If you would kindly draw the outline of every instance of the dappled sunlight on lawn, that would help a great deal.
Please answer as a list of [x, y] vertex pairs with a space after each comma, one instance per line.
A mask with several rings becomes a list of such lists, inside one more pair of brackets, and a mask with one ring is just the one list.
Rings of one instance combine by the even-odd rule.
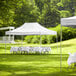
[[[44, 76], [49, 75], [47, 76], [54, 75], [56, 76], [57, 74], [59, 76], [60, 74], [60, 55], [59, 54], [57, 55], [58, 54], [44, 55], [14, 55], [6, 54], [8, 55], [0, 54], [1, 59], [0, 60], [0, 70], [2, 71], [0, 71], [3, 76], [5, 72], [6, 74], [6, 76], [12, 76], [10, 75], [14, 76], [12, 75], [17, 76], [21, 76], [19, 75], [26, 76], [24, 75], [28, 76], [26, 75], [31, 76], [39, 76], [37, 75], [42, 76]], [[68, 72], [67, 67], [68, 67], [67, 64], [66, 60], [67, 60], [68, 55], [66, 54], [67, 55], [62, 55], [62, 61], [63, 59], [62, 64], [62, 69], [65, 73]]]
[[[12, 45], [9, 44], [7, 45], [6, 50], [6, 55], [5, 52], [5, 46], [4, 44], [0, 44], [0, 49], [1, 47], [0, 52], [0, 76], [76, 76], [76, 68], [74, 69], [70, 68], [72, 69], [68, 69], [68, 67], [67, 60], [69, 55], [68, 54], [69, 52], [74, 53], [72, 52], [76, 52], [75, 49], [76, 51], [76, 44], [74, 41], [75, 41], [76, 41], [76, 37], [74, 40], [73, 42], [73, 40], [73, 39], [62, 42], [62, 72], [60, 72], [60, 43], [58, 43], [58, 52], [57, 50], [57, 46], [56, 42], [55, 44], [51, 44], [41, 45], [44, 46], [50, 46], [52, 50], [51, 53], [52, 54], [45, 53], [47, 54], [40, 54], [42, 55], [38, 54], [34, 54], [30, 53], [31, 54], [24, 53], [26, 54], [22, 53], [24, 54], [17, 53], [19, 54], [13, 53], [15, 54], [11, 53], [10, 54], [10, 49], [11, 45], [13, 46], [19, 46], [15, 44], [16, 45], [10, 44]], [[31, 46], [39, 46], [38, 44], [34, 45], [35, 44], [31, 44]], [[24, 43], [24, 46], [30, 46], [30, 44], [25, 45]]]
[[[0, 69], [3, 73], [4, 71], [9, 73], [10, 75], [10, 73], [13, 74], [13, 73], [16, 74], [20, 75], [18, 74], [24, 75], [22, 74], [27, 75], [28, 73], [29, 76], [35, 74], [44, 75], [45, 73], [45, 75], [49, 73], [58, 72], [60, 71], [60, 64], [59, 57], [61, 56], [57, 55], [0, 55], [1, 59], [0, 60]], [[67, 61], [65, 60], [67, 59], [63, 59], [63, 62]]]

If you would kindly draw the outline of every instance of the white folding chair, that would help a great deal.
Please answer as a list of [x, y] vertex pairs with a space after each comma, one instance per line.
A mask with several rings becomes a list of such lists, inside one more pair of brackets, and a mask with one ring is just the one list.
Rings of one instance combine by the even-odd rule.
[[12, 53], [16, 52], [16, 54], [18, 50], [19, 52], [19, 47], [11, 47], [10, 52], [14, 52]]
[[35, 47], [35, 51], [40, 53], [41, 55], [42, 49], [41, 47], [40, 47]]
[[31, 47], [31, 51], [34, 53], [38, 52], [41, 53], [41, 49], [43, 48], [39, 47]]
[[22, 54], [22, 51], [26, 52], [25, 51], [28, 53], [29, 53], [30, 47], [20, 47], [21, 50], [20, 50]]
[[51, 48], [49, 47], [42, 47], [42, 51], [45, 53], [46, 52], [50, 53], [48, 52], [51, 51]]

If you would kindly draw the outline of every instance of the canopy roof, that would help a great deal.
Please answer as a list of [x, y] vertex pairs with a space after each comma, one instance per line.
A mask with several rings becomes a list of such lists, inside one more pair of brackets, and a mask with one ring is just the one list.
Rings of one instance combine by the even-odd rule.
[[22, 26], [15, 29], [11, 31], [7, 31], [6, 34], [7, 35], [56, 35], [58, 33], [55, 31], [49, 30], [46, 28], [40, 25], [40, 24], [36, 22], [34, 23], [24, 23]]
[[64, 26], [76, 28], [76, 16], [72, 16], [74, 17], [62, 18], [61, 19], [61, 25]]
[[14, 29], [14, 27], [4, 27], [0, 28], [0, 30], [12, 29]]

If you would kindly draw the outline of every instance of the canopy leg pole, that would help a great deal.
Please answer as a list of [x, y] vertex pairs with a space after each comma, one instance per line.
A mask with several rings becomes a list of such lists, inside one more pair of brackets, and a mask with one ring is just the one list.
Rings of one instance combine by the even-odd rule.
[[22, 36], [22, 44], [21, 42], [23, 48], [23, 34]]
[[[9, 33], [9, 42], [11, 42], [11, 35]], [[11, 31], [11, 29], [8, 30]]]
[[6, 53], [6, 37], [5, 39], [5, 55]]
[[41, 33], [40, 35], [40, 48], [42, 43], [41, 38]]
[[60, 37], [60, 73], [62, 70], [62, 24], [61, 26]]
[[[21, 47], [23, 47], [23, 34], [21, 37]], [[20, 49], [21, 53], [22, 55], [22, 51]]]
[[[48, 42], [49, 46], [50, 47], [51, 47], [50, 44], [50, 35], [48, 35], [48, 39], [49, 43]], [[50, 55], [52, 52], [49, 52]]]
[[57, 55], [58, 53], [58, 36], [56, 34], [56, 38], [57, 48]]
[[[42, 43], [41, 37], [41, 33], [40, 35], [40, 48]], [[41, 55], [41, 50], [40, 53]]]
[[12, 38], [13, 40], [13, 42], [15, 42], [14, 39], [14, 34]]

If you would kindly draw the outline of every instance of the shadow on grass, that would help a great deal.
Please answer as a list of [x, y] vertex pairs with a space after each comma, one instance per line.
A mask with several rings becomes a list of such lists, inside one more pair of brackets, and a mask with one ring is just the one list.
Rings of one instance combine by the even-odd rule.
[[[5, 53], [7, 54], [3, 53], [1, 54], [0, 55], [40, 55], [40, 56], [44, 55], [48, 56], [46, 55], [53, 56], [60, 56], [60, 54], [47, 54], [49, 53], [44, 54], [42, 53], [43, 54], [37, 53], [28, 53], [30, 54], [26, 53], [22, 53], [24, 54], [18, 53], [13, 53], [15, 54], [11, 53]], [[62, 54], [62, 56], [70, 56], [67, 54]]]
[[[49, 61], [47, 62], [54, 61], [60, 61], [60, 54], [50, 54], [52, 55], [46, 54], [41, 54], [43, 55], [35, 54], [28, 54], [30, 55], [26, 54], [23, 55], [19, 54], [0, 54], [0, 61], [17, 61], [15, 62], [22, 61], [26, 61], [24, 62], [29, 61], [44, 61], [42, 62]], [[67, 55], [62, 55], [62, 60], [65, 61], [68, 59], [68, 55], [66, 54]]]
[[[62, 44], [63, 49], [65, 47], [69, 47], [74, 45], [76, 44]], [[53, 45], [55, 46], [51, 46], [51, 48], [56, 48], [57, 46], [58, 45]], [[60, 46], [58, 46], [58, 48], [60, 48]]]
[[[0, 64], [0, 71], [7, 72], [11, 73], [10, 74], [9, 76], [76, 76], [71, 74], [76, 72], [72, 71], [70, 72], [65, 70], [67, 70], [67, 67], [62, 67], [62, 72], [60, 72], [60, 67], [58, 67], [53, 64], [50, 63], [49, 65], [51, 66], [46, 65], [48, 64], [44, 65], [45, 63], [45, 62], [49, 63], [47, 62], [52, 62], [53, 60], [56, 65], [56, 61], [59, 61], [60, 63], [60, 54], [53, 54], [49, 55], [43, 54], [44, 55], [39, 55], [33, 54], [35, 55], [31, 54], [33, 55], [30, 54], [30, 55], [25, 54], [27, 55], [23, 54], [25, 55], [18, 54], [14, 55], [16, 54], [0, 54], [0, 62], [2, 62], [2, 64]], [[64, 55], [63, 53], [62, 57], [62, 61], [66, 61], [68, 57], [68, 55], [66, 54]], [[25, 62], [25, 63], [21, 64], [18, 63], [16, 65], [13, 63], [11, 62], [14, 62], [16, 63], [17, 62]], [[37, 61], [40, 63], [35, 63], [32, 61]], [[6, 63], [8, 62], [10, 62], [12, 63], [10, 64]], [[32, 62], [32, 64], [28, 63], [29, 62]], [[27, 62], [27, 64], [24, 64], [26, 63]], [[43, 66], [40, 65], [42, 64]], [[42, 63], [43, 61], [44, 63]], [[17, 65], [18, 64], [20, 65]]]
[[[29, 74], [15, 74], [14, 76], [76, 76], [76, 74], [75, 75], [71, 75], [71, 73], [69, 74], [69, 73], [65, 72], [64, 71], [60, 73], [60, 72], [56, 72], [56, 73], [40, 74], [40, 73], [29, 73]], [[75, 72], [72, 72], [72, 73], [75, 73]], [[13, 76], [13, 75], [12, 75]]]
[[[62, 73], [61, 71], [60, 73], [60, 68], [58, 67], [44, 67], [46, 66], [42, 67], [28, 66], [24, 65], [26, 66], [14, 66], [14, 67], [10, 65], [4, 65], [0, 64], [0, 71], [10, 72], [9, 73], [11, 74], [8, 76], [76, 76], [76, 73], [74, 70], [70, 71], [64, 71], [68, 68], [63, 67]], [[55, 72], [55, 70], [58, 70], [58, 72]], [[47, 69], [51, 68], [50, 69], [50, 70]], [[75, 74], [75, 75], [71, 75], [74, 74]]]
[[[22, 44], [17, 45], [19, 44], [15, 44], [13, 45], [14, 44], [10, 45], [12, 44], [7, 44], [6, 47], [9, 51], [11, 47], [12, 46], [20, 46]], [[63, 49], [65, 47], [69, 47], [74, 45], [76, 44], [62, 44]], [[56, 48], [57, 46], [57, 45], [51, 46], [52, 45], [48, 45], [52, 48]], [[0, 46], [1, 49], [5, 49], [5, 45], [1, 46], [3, 45]], [[58, 44], [58, 48], [60, 48], [60, 45], [59, 46]], [[37, 46], [37, 45], [36, 44], [36, 46]], [[46, 46], [47, 48], [47, 45]]]
[[14, 76], [12, 75], [17, 76], [76, 76], [76, 74], [74, 75], [70, 73], [76, 73], [74, 72], [68, 73], [63, 71], [63, 72], [50, 73], [46, 74], [37, 73], [33, 73], [23, 74], [17, 74], [9, 75], [10, 76]]

